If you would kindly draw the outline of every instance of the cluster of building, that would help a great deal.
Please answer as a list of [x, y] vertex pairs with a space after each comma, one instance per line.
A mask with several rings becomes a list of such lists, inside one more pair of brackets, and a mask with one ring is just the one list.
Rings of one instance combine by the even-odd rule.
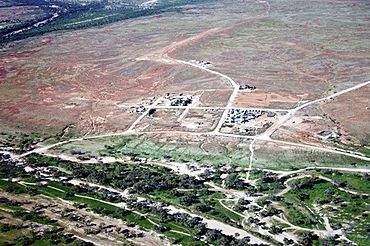
[[172, 106], [187, 106], [191, 104], [193, 100], [193, 97], [191, 95], [187, 95], [179, 94], [179, 95], [169, 98], [171, 107]]
[[139, 105], [135, 107], [135, 112], [138, 113], [143, 113], [146, 109], [144, 105]]
[[260, 110], [256, 110], [240, 109], [230, 109], [228, 113], [228, 118], [226, 122], [228, 123], [235, 124], [241, 124], [246, 123], [259, 117], [266, 112]]
[[151, 96], [149, 97], [148, 97], [144, 99], [143, 99], [141, 103], [135, 106], [131, 106], [131, 112], [142, 113], [143, 113], [147, 110], [146, 109], [145, 105], [149, 105], [153, 104], [156, 98], [155, 96]]

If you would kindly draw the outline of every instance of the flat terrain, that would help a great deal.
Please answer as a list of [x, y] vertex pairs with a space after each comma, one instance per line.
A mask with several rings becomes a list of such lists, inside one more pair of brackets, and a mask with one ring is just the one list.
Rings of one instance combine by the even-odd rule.
[[[179, 244], [184, 245], [249, 245], [253, 243], [268, 245], [369, 245], [366, 229], [368, 224], [370, 157], [370, 44], [369, 1], [336, 0], [271, 0], [265, 1], [223, 0], [154, 1], [130, 1], [130, 9], [121, 6], [110, 10], [106, 6], [117, 6], [117, 2], [92, 3], [70, 15], [77, 5], [46, 23], [21, 32], [6, 40], [0, 53], [0, 202], [1, 220], [0, 241], [13, 242], [21, 239], [14, 236], [19, 230], [7, 218], [17, 214], [8, 208], [12, 201], [30, 199], [35, 205], [45, 203], [45, 197], [57, 198], [64, 207], [73, 206], [81, 216], [95, 214], [99, 224], [114, 223], [109, 228], [83, 223], [78, 224], [80, 230], [71, 230], [69, 218], [55, 217], [63, 229], [60, 237], [103, 244], [122, 239], [134, 244], [150, 239], [151, 245]], [[30, 21], [38, 8], [5, 6], [14, 10], [14, 18]], [[19, 223], [28, 237], [30, 220], [40, 224], [40, 217], [24, 216]], [[55, 219], [46, 208], [40, 212], [48, 226], [54, 226], [47, 218]], [[11, 16], [0, 6], [0, 20], [7, 22]], [[20, 202], [19, 206], [33, 214], [34, 209]], [[38, 239], [48, 242], [47, 234], [41, 232]], [[111, 227], [120, 227], [124, 232], [124, 237], [116, 230]]]
[[[0, 53], [1, 121], [32, 130], [43, 129], [58, 131], [69, 125], [76, 126], [77, 130], [92, 133], [126, 130], [136, 117], [116, 106], [123, 103], [134, 105], [151, 96], [159, 97], [169, 93], [202, 94], [198, 106], [217, 107], [227, 106], [232, 88], [227, 80], [219, 76], [189, 65], [182, 64], [170, 59], [209, 61], [213, 69], [229, 76], [239, 84], [249, 84], [257, 87], [253, 93], [239, 92], [232, 104], [237, 107], [253, 107], [289, 109], [302, 102], [316, 99], [368, 80], [369, 48], [366, 36], [368, 32], [366, 15], [369, 4], [362, 0], [354, 5], [345, 1], [339, 4], [329, 1], [308, 2], [304, 1], [277, 1], [265, 2], [223, 1], [221, 2], [183, 6], [180, 14], [164, 14], [125, 21], [101, 28], [51, 34], [21, 42]], [[368, 105], [365, 91], [357, 90], [325, 106], [324, 114], [339, 121], [344, 132], [350, 132], [355, 143], [367, 141], [366, 126], [369, 119], [365, 109]], [[354, 113], [347, 116], [341, 113], [348, 98], [356, 98], [362, 106], [342, 111]], [[346, 118], [359, 123], [348, 125]], [[337, 37], [337, 30], [341, 30], [341, 36]], [[355, 22], [350, 16], [356, 16]]]

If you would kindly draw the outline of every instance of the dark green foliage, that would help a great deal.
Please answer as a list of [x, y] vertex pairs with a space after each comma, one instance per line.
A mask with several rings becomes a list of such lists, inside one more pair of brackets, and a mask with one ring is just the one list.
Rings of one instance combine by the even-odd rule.
[[[0, 45], [3, 45], [9, 42], [23, 39], [44, 34], [49, 32], [67, 30], [76, 30], [105, 25], [119, 21], [134, 18], [159, 14], [166, 12], [177, 12], [181, 10], [178, 7], [188, 4], [194, 4], [200, 2], [210, 1], [208, 0], [177, 0], [175, 1], [162, 1], [161, 4], [156, 5], [152, 8], [148, 8], [144, 9], [133, 6], [110, 6], [110, 3], [105, 1], [99, 2], [91, 2], [83, 5], [69, 2], [65, 3], [58, 1], [57, 5], [61, 7], [65, 11], [58, 11], [59, 17], [36, 28], [34, 28], [8, 36], [5, 35], [14, 31], [29, 27], [38, 22], [42, 19], [37, 19], [31, 22], [16, 26], [18, 27], [8, 29], [0, 33]], [[36, 5], [42, 8], [49, 16], [43, 19], [49, 19], [55, 11], [55, 10], [49, 7], [51, 3], [40, 0], [33, 1], [27, 0], [23, 0], [21, 4], [30, 5]]]
[[280, 178], [273, 174], [263, 173], [260, 177], [256, 184], [257, 186], [257, 191], [259, 192], [263, 192], [272, 193], [270, 194], [276, 193], [284, 188], [284, 183], [285, 179]]
[[1, 179], [6, 178], [13, 178], [25, 176], [25, 172], [24, 172], [23, 168], [16, 166], [16, 163], [9, 159], [4, 159], [4, 157], [0, 156], [0, 177]]
[[187, 175], [178, 175], [166, 168], [153, 166], [147, 167], [132, 165], [123, 165], [119, 163], [114, 163], [110, 165], [102, 164], [86, 165], [88, 164], [80, 164], [48, 157], [37, 155], [31, 155], [28, 159], [29, 162], [37, 166], [52, 165], [57, 165], [71, 171], [74, 177], [81, 179], [86, 179], [91, 182], [105, 185], [107, 184], [125, 190], [126, 188], [130, 188], [137, 193], [149, 193], [156, 190], [172, 190], [176, 188], [189, 189], [199, 189], [204, 188], [203, 182]]
[[185, 206], [189, 206], [199, 202], [199, 200], [197, 196], [195, 195], [197, 194], [191, 193], [187, 193], [183, 196], [179, 198], [181, 199], [179, 199], [181, 205]]

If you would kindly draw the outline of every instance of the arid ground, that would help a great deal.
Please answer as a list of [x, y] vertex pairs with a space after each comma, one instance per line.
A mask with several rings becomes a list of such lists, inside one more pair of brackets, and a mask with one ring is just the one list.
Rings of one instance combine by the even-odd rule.
[[[143, 230], [142, 239], [132, 240], [139, 243], [147, 237], [157, 246], [160, 235], [177, 245], [204, 245], [207, 240], [215, 245], [250, 245], [244, 241], [269, 245], [303, 245], [300, 241], [313, 240], [311, 245], [330, 245], [333, 240], [344, 245], [368, 245], [369, 206], [370, 116], [370, 2], [366, 0], [184, 0], [165, 1], [175, 5], [153, 13], [151, 7], [164, 1], [137, 1], [146, 12], [123, 21], [112, 21], [98, 27], [63, 31], [37, 32], [37, 26], [27, 34], [34, 37], [7, 43], [0, 52], [0, 169], [0, 187], [7, 203], [11, 203], [9, 191], [33, 192], [31, 204], [45, 202], [33, 197], [41, 194], [59, 199], [79, 211], [84, 209], [125, 221], [120, 229], [136, 225]], [[22, 7], [12, 8], [15, 18], [29, 20], [39, 10]], [[107, 239], [108, 231], [100, 231], [97, 237], [103, 242], [115, 240], [121, 233], [114, 233]], [[83, 23], [96, 21], [97, 11], [90, 16], [76, 16]], [[7, 21], [11, 16], [0, 7], [0, 21]], [[50, 16], [44, 30], [54, 24]], [[58, 222], [70, 225], [68, 221], [58, 217]], [[95, 217], [100, 224], [106, 221], [101, 217]], [[64, 16], [54, 22], [62, 25]], [[1, 213], [14, 213], [5, 207]], [[79, 226], [88, 230], [89, 222]], [[49, 209], [42, 209], [43, 213], [50, 215]], [[207, 223], [199, 227], [200, 220]], [[20, 203], [24, 210], [30, 208]]]
[[[0, 74], [1, 122], [25, 129], [58, 131], [69, 125], [76, 126], [79, 131], [94, 133], [126, 130], [137, 116], [117, 106], [122, 103], [135, 104], [151, 96], [158, 97], [168, 93], [203, 93], [198, 106], [226, 106], [232, 89], [229, 83], [215, 74], [182, 64], [165, 60], [166, 57], [185, 61], [194, 60], [210, 61], [213, 69], [229, 76], [240, 84], [250, 84], [258, 88], [252, 93], [238, 93], [233, 104], [237, 107], [251, 107], [288, 109], [302, 102], [319, 98], [369, 79], [370, 56], [368, 18], [369, 3], [365, 1], [269, 1], [221, 1], [196, 6], [190, 5], [183, 7], [179, 14], [166, 14], [135, 19], [93, 29], [49, 34], [17, 43], [0, 54], [1, 69]], [[326, 117], [336, 119], [342, 131], [351, 135], [354, 142], [368, 142], [369, 123], [368, 98], [364, 88], [338, 98], [323, 107], [320, 113]], [[314, 121], [315, 130], [327, 130], [318, 122]], [[349, 106], [347, 101], [353, 99], [353, 105]]]

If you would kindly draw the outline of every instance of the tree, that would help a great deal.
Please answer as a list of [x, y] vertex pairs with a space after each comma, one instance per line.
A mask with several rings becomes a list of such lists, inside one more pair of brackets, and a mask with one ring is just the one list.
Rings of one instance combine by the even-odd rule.
[[239, 179], [239, 177], [238, 173], [232, 173], [228, 175], [225, 180], [225, 187], [228, 188], [243, 189], [249, 185], [245, 184], [243, 180]]
[[193, 230], [192, 232], [192, 236], [195, 238], [199, 238], [207, 232], [207, 228], [206, 228], [205, 224], [201, 223], [202, 224], [195, 225]]
[[309, 197], [309, 195], [305, 193], [300, 193], [296, 196], [301, 200], [307, 200]]
[[205, 213], [206, 212], [210, 211], [212, 209], [211, 206], [208, 205], [208, 204], [198, 203], [200, 204], [196, 204], [194, 207], [195, 210], [198, 211]]
[[303, 234], [301, 240], [299, 240], [299, 245], [306, 246], [311, 246], [313, 245], [313, 241], [318, 239], [318, 236], [312, 232], [303, 232]]
[[22, 236], [18, 238], [17, 237], [17, 242], [16, 246], [17, 245], [25, 246], [32, 245], [34, 241], [34, 239], [26, 236]]
[[270, 230], [270, 233], [275, 234], [279, 234], [283, 233], [283, 229], [282, 228], [275, 225], [274, 225], [270, 228], [269, 232]]
[[338, 243], [334, 237], [326, 237], [328, 238], [321, 239], [320, 242], [320, 246], [334, 246], [338, 244]]
[[213, 241], [217, 241], [222, 235], [221, 231], [219, 230], [211, 229], [207, 231], [206, 236], [208, 240]]
[[161, 210], [159, 213], [159, 218], [161, 223], [165, 223], [169, 221], [169, 218], [167, 213], [165, 212], [167, 211]]
[[181, 205], [186, 206], [190, 206], [195, 203], [198, 203], [199, 201], [197, 197], [192, 193], [188, 193], [186, 194], [182, 197], [180, 197], [179, 201]]

